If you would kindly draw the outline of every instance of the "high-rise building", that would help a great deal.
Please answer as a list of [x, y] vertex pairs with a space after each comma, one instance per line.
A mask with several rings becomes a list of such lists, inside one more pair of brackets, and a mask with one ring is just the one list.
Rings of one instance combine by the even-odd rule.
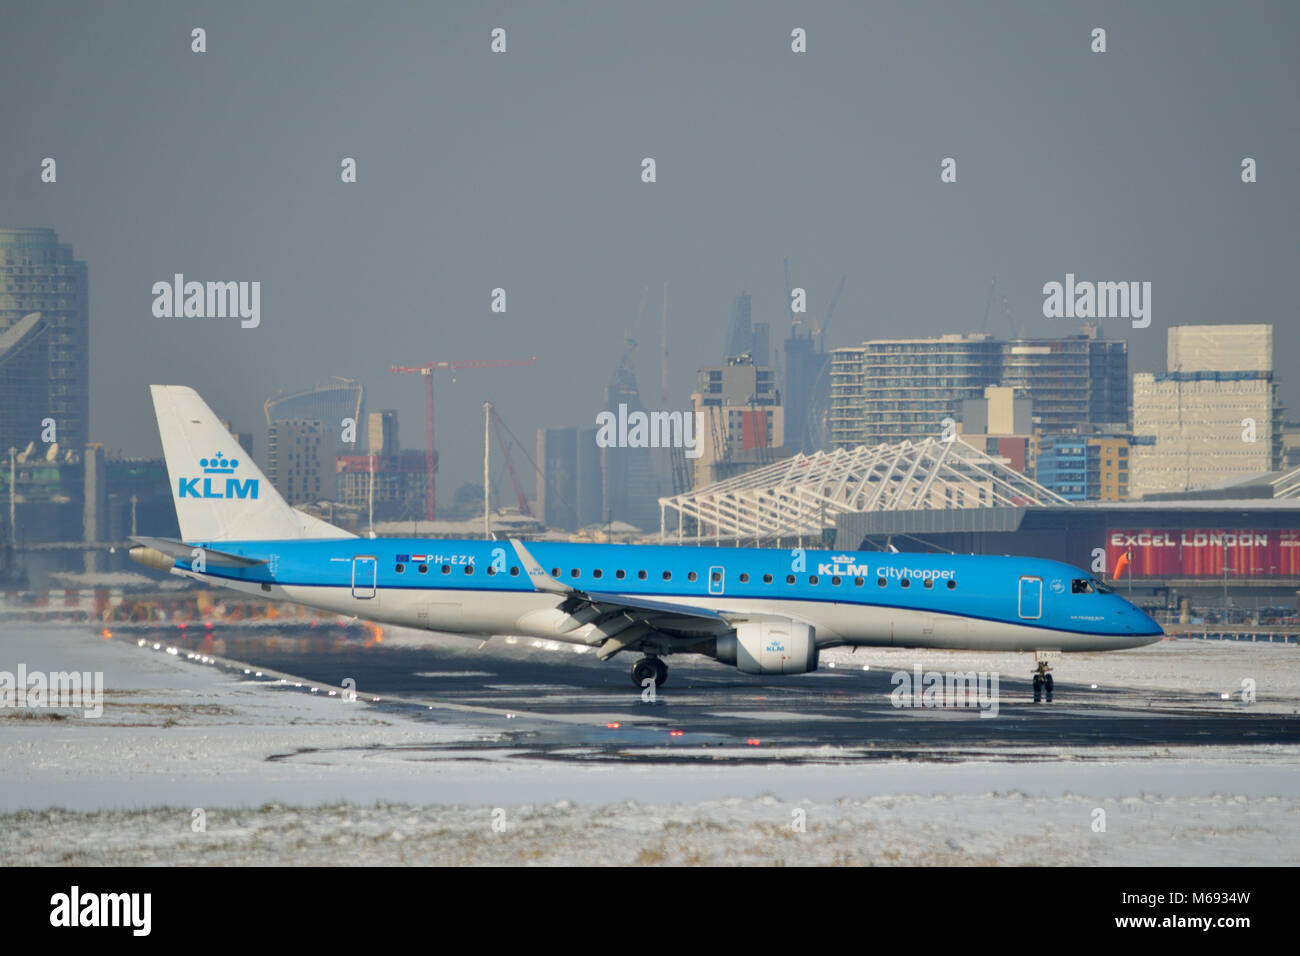
[[785, 411], [785, 444], [793, 452], [809, 453], [822, 449], [829, 439], [827, 416], [831, 391], [830, 356], [820, 348], [812, 335], [801, 335], [793, 332], [785, 342], [785, 377], [782, 395]]
[[1130, 489], [1131, 497], [1201, 488], [1233, 478], [1280, 469], [1283, 461], [1283, 412], [1273, 372], [1272, 325], [1214, 325], [1171, 327], [1168, 331], [1167, 372], [1134, 375], [1133, 432], [1141, 441], [1132, 448]]
[[1000, 384], [1002, 343], [984, 334], [946, 335], [935, 338], [867, 341], [859, 348], [832, 350], [831, 387], [831, 438], [833, 447], [850, 448], [864, 444], [914, 442], [943, 435], [945, 418], [955, 421], [963, 400], [982, 397], [985, 386]]
[[1051, 339], [1016, 339], [1003, 343], [1001, 384], [1019, 389], [1033, 404], [1033, 413], [1042, 434], [1055, 434], [1098, 426], [1126, 428], [1130, 418], [1130, 389], [1126, 341], [1100, 338], [1094, 328], [1080, 335]]
[[403, 451], [400, 446], [398, 412], [390, 409], [367, 414], [366, 443], [358, 442], [360, 454], [340, 454], [334, 461], [335, 501], [357, 509], [368, 519], [371, 506], [376, 521], [417, 519], [424, 515], [427, 466], [425, 452], [417, 450]]
[[398, 423], [398, 414], [396, 410], [389, 409], [377, 412], [373, 412], [368, 415], [367, 431], [368, 441], [367, 453], [381, 457], [397, 455], [400, 451]]
[[541, 468], [537, 478], [536, 502], [540, 518], [548, 527], [571, 531], [587, 526], [601, 524], [605, 519], [603, 507], [602, 454], [596, 441], [597, 429], [563, 428], [543, 429], [537, 433], [537, 460]]
[[335, 488], [333, 500], [358, 510], [361, 515], [367, 516], [372, 505], [375, 521], [418, 519], [424, 517], [426, 463], [424, 451], [409, 450], [381, 455], [340, 455], [334, 461]]
[[834, 350], [831, 355], [831, 445], [840, 448], [941, 436], [945, 419], [958, 419], [965, 400], [982, 398], [987, 386], [1009, 387], [1031, 401], [1037, 430], [1048, 435], [1092, 429], [1103, 424], [1112, 429], [1126, 427], [1130, 413], [1126, 341], [1102, 339], [1092, 330], [1082, 335], [1057, 339], [996, 340], [990, 334], [946, 335], [937, 338], [869, 341], [857, 347]]
[[753, 358], [755, 363], [761, 366], [767, 366], [769, 355], [769, 335], [770, 329], [768, 323], [753, 323], [751, 319], [751, 296], [741, 293], [734, 301], [728, 329], [724, 357], [730, 357], [749, 353]]
[[316, 420], [292, 419], [272, 422], [268, 431], [268, 478], [289, 504], [311, 503], [333, 499], [335, 494], [335, 462], [333, 433]]
[[[603, 520], [623, 522], [644, 530], [659, 527], [659, 483], [654, 465], [653, 453], [660, 450], [646, 447], [614, 447], [601, 448]], [[604, 409], [619, 417], [620, 406], [626, 406], [627, 415], [646, 411], [641, 400], [630, 353], [625, 353], [606, 389]]]
[[41, 422], [47, 417], [48, 393], [50, 327], [40, 313], [30, 313], [0, 333], [0, 396], [0, 454], [5, 454], [10, 447], [23, 451], [41, 436]]
[[[278, 421], [293, 419], [318, 422], [333, 435], [336, 443], [331, 452], [337, 454], [354, 455], [367, 453], [364, 386], [358, 381], [335, 376], [331, 381], [288, 392], [283, 391], [265, 402], [264, 410], [267, 427]], [[355, 425], [355, 442], [347, 443], [343, 422], [350, 419]]]
[[694, 463], [694, 486], [698, 488], [754, 467], [769, 463], [786, 454], [784, 430], [785, 417], [774, 369], [757, 366], [748, 354], [730, 358], [725, 366], [699, 368], [696, 391], [691, 395], [692, 412], [703, 413], [703, 433], [697, 437], [700, 452]]
[[56, 231], [43, 228], [0, 228], [0, 384], [0, 452], [41, 440], [44, 418], [53, 419], [60, 447], [80, 453], [89, 437], [89, 341], [88, 272], [86, 263], [74, 259], [71, 245], [60, 243]]

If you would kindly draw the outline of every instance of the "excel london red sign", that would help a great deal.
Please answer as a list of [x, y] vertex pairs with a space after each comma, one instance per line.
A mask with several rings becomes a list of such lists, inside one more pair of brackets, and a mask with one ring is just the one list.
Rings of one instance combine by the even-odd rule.
[[1107, 568], [1113, 573], [1124, 554], [1132, 555], [1120, 577], [1168, 578], [1222, 577], [1226, 572], [1229, 577], [1300, 577], [1300, 530], [1196, 529], [1192, 530], [1144, 529], [1110, 529], [1107, 539]]

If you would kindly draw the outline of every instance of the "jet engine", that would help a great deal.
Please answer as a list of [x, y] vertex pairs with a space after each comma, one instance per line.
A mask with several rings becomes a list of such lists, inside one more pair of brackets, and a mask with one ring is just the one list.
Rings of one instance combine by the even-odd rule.
[[818, 665], [818, 652], [814, 627], [793, 621], [755, 621], [738, 624], [734, 631], [717, 639], [714, 657], [719, 661], [735, 665], [743, 674], [797, 674], [815, 670]]

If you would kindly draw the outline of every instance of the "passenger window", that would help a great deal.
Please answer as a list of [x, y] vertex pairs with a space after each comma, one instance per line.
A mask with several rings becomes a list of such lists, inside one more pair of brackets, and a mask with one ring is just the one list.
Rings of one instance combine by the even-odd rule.
[[638, 579], [643, 580], [647, 579], [647, 572], [644, 570], [640, 570], [638, 573]]
[[428, 570], [427, 564], [420, 564], [418, 567], [418, 574], [426, 574]]
[[906, 578], [902, 578], [900, 582], [900, 586], [904, 588], [910, 587], [910, 579]]
[[603, 576], [603, 571], [600, 569], [594, 569], [592, 573], [594, 578], [599, 579]]
[[787, 583], [793, 585], [796, 579], [794, 575], [787, 575]]
[[[721, 582], [722, 578], [721, 572], [713, 572], [711, 576], [711, 580], [715, 583]], [[743, 575], [741, 580], [747, 580], [747, 575]]]
[[557, 578], [561, 576], [561, 569], [557, 567], [551, 569], [551, 576]]
[[841, 578], [838, 576], [832, 576], [831, 582], [833, 586], [837, 586], [841, 584]]
[[877, 583], [879, 587], [886, 587], [887, 582], [885, 577], [878, 577]]
[[474, 572], [474, 567], [471, 563], [465, 566], [465, 575], [472, 575]]
[[738, 580], [742, 583], [747, 583], [749, 580], [749, 575], [746, 573], [741, 573]]
[[493, 576], [497, 573], [495, 566], [489, 565], [486, 572], [489, 576]]
[[616, 578], [622, 580], [625, 576], [625, 571], [621, 569], [616, 571]]
[[925, 589], [933, 589], [933, 579], [929, 578], [925, 578], [923, 582]]
[[445, 564], [441, 566], [441, 573], [446, 574], [450, 574], [450, 566]]
[[810, 585], [816, 585], [818, 582], [818, 577], [815, 575], [810, 575], [808, 580]]
[[576, 568], [571, 569], [571, 578], [578, 578], [580, 575], [580, 570]]
[[663, 580], [667, 581], [671, 580], [672, 576], [671, 571], [666, 570], [662, 572], [662, 576]]
[[693, 582], [697, 580], [697, 576], [696, 572], [692, 571], [688, 573], [688, 581]]
[[949, 579], [947, 582], [947, 589], [951, 590], [955, 589], [956, 585], [955, 580]]
[[855, 577], [854, 581], [854, 585], [860, 587], [864, 585], [864, 578], [860, 577]]
[[773, 576], [770, 574], [764, 574], [763, 579], [764, 583], [769, 584], [773, 582]]
[[405, 568], [404, 564], [398, 563], [395, 567], [396, 573], [400, 574], [404, 572]]

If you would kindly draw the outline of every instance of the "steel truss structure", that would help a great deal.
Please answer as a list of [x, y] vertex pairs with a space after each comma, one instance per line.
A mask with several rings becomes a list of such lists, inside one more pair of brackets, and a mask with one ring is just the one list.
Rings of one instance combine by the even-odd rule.
[[661, 515], [660, 541], [668, 539], [668, 511], [677, 512], [676, 541], [766, 540], [817, 534], [834, 525], [836, 514], [878, 511], [993, 507], [1070, 506], [1070, 502], [1009, 467], [1003, 459], [995, 458], [958, 439], [930, 439], [917, 443], [881, 444], [792, 457], [684, 494], [659, 499]]

